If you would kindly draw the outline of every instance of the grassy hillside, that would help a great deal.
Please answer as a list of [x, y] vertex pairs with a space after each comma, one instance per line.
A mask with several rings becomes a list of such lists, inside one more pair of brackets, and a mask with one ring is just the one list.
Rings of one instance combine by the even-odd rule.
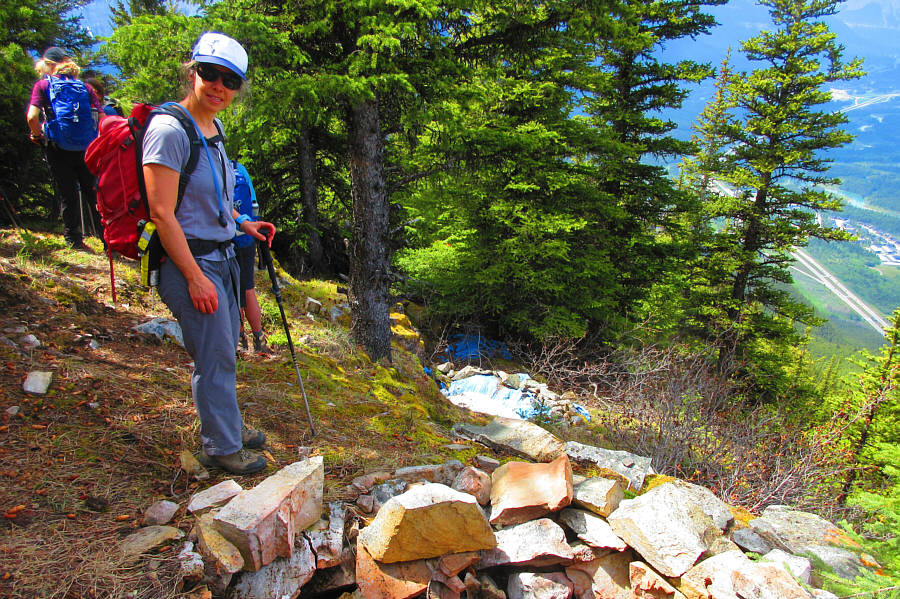
[[[110, 304], [108, 265], [96, 239], [87, 240], [98, 253], [91, 255], [69, 250], [57, 235], [0, 230], [0, 335], [17, 343], [26, 332], [37, 336], [42, 346], [30, 352], [0, 343], [0, 488], [0, 512], [7, 513], [0, 549], [0, 597], [173, 597], [172, 574], [164, 567], [155, 572], [130, 568], [119, 559], [117, 542], [139, 526], [142, 510], [161, 497], [184, 503], [199, 484], [186, 479], [179, 467], [180, 452], [199, 450], [199, 430], [189, 391], [190, 358], [178, 345], [134, 332], [131, 327], [154, 316], [171, 317], [163, 304], [136, 284], [135, 263], [115, 261], [119, 304]], [[271, 358], [243, 357], [238, 363], [238, 395], [247, 424], [267, 431], [270, 465], [268, 474], [306, 454], [323, 455], [326, 467], [326, 501], [339, 499], [343, 485], [365, 472], [458, 459], [468, 462], [476, 451], [450, 448], [450, 427], [457, 422], [485, 422], [445, 401], [416, 355], [395, 344], [393, 364], [372, 363], [349, 339], [345, 324], [305, 316], [302, 309], [307, 295], [322, 301], [326, 310], [343, 299], [330, 281], [297, 282], [283, 272], [285, 303], [317, 433], [311, 437], [294, 369], [284, 341], [278, 310], [262, 272], [258, 274], [258, 287], [270, 340], [280, 352]], [[27, 396], [21, 388], [28, 371], [52, 371], [54, 379], [46, 396]], [[181, 511], [174, 525], [189, 529], [192, 519]], [[250, 487], [267, 475], [263, 474], [239, 479]], [[210, 484], [226, 478], [225, 473], [213, 470]], [[163, 566], [175, 563], [164, 553]]]

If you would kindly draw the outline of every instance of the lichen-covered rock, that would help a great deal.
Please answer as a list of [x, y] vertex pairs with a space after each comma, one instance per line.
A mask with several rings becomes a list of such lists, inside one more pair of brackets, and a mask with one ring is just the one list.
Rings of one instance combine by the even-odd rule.
[[645, 477], [650, 472], [651, 459], [623, 451], [609, 450], [570, 441], [565, 443], [564, 451], [572, 460], [578, 463], [590, 463], [605, 471], [622, 476], [632, 490], [638, 491], [642, 488]]

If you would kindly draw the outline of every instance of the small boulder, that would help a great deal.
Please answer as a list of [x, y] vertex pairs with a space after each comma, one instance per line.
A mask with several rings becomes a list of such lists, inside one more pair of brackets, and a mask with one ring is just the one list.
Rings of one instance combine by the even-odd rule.
[[574, 485], [573, 503], [589, 510], [601, 516], [606, 517], [614, 511], [624, 497], [624, 487], [620, 481], [607, 478], [590, 478]]
[[576, 562], [565, 569], [566, 575], [573, 581], [576, 599], [634, 599], [634, 595], [631, 590], [629, 565], [634, 559], [631, 551], [627, 550], [600, 556], [589, 562]]
[[[389, 563], [435, 557], [447, 554], [493, 548], [496, 543], [493, 532], [473, 496], [456, 491], [444, 485], [435, 483], [427, 483], [413, 487], [405, 493], [390, 500], [384, 505], [372, 522], [359, 533], [358, 544], [365, 546], [372, 558], [380, 562]], [[421, 531], [428, 531], [426, 536]]]
[[591, 512], [579, 509], [567, 508], [561, 511], [559, 517], [560, 522], [570, 530], [575, 533], [577, 537], [589, 546], [600, 549], [608, 549], [618, 551], [623, 551], [629, 547], [625, 542], [615, 534], [610, 526], [605, 520]]
[[341, 502], [332, 502], [328, 504], [329, 512], [327, 527], [321, 530], [310, 531], [306, 533], [316, 558], [316, 568], [321, 569], [329, 568], [340, 565], [342, 557], [343, 538], [346, 521], [346, 512]]
[[630, 582], [635, 599], [685, 599], [684, 595], [677, 590], [672, 585], [656, 572], [646, 563], [636, 561], [630, 563], [629, 568]]
[[299, 537], [290, 558], [278, 558], [269, 564], [254, 572], [246, 572], [240, 576], [229, 594], [230, 599], [295, 599], [300, 593], [301, 589], [312, 577], [316, 569], [316, 559], [308, 543], [304, 538]]
[[784, 567], [789, 574], [806, 584], [810, 584], [812, 569], [811, 561], [805, 557], [795, 556], [778, 549], [774, 549], [763, 556], [762, 560], [775, 563]]
[[614, 532], [643, 557], [648, 563], [665, 576], [677, 577], [683, 574], [708, 550], [711, 543], [722, 534], [709, 517], [675, 485], [662, 485], [634, 499], [622, 501], [617, 509], [609, 516], [608, 521]]
[[492, 457], [479, 454], [472, 459], [475, 467], [489, 474], [490, 474], [500, 466], [500, 462]]
[[760, 555], [764, 555], [773, 549], [772, 544], [765, 540], [762, 536], [758, 534], [750, 528], [741, 526], [733, 528], [729, 534], [732, 541], [744, 551], [756, 553]]
[[245, 561], [244, 568], [254, 571], [271, 562], [277, 557], [291, 558], [293, 551], [295, 535], [317, 521], [321, 515], [324, 480], [323, 457], [315, 456], [287, 466], [250, 489], [243, 490], [218, 512], [214, 517], [218, 531], [239, 549]]
[[432, 569], [425, 559], [394, 563], [380, 563], [373, 559], [364, 544], [358, 544], [356, 555], [356, 576], [360, 595], [365, 599], [408, 599], [418, 596], [426, 590], [431, 579]]
[[179, 508], [179, 504], [165, 500], [160, 500], [148, 507], [143, 516], [143, 523], [145, 526], [150, 525], [161, 525], [168, 524], [172, 519]]
[[642, 488], [644, 479], [650, 470], [651, 462], [650, 458], [643, 457], [623, 451], [609, 450], [582, 444], [574, 441], [570, 441], [565, 444], [564, 450], [573, 462], [594, 464], [602, 470], [621, 476], [625, 479], [632, 490], [638, 491]]
[[479, 567], [484, 569], [496, 566], [512, 565], [517, 567], [532, 566], [537, 567], [572, 563], [575, 558], [574, 550], [566, 541], [565, 532], [559, 525], [547, 518], [542, 518], [496, 531], [496, 548], [483, 551]]
[[473, 467], [465, 467], [457, 476], [453, 482], [452, 489], [473, 495], [481, 506], [490, 504], [492, 483], [490, 475], [483, 471]]
[[215, 571], [231, 575], [241, 570], [245, 565], [244, 559], [238, 549], [220, 534], [216, 527], [211, 513], [204, 513], [195, 522], [193, 533], [196, 537], [198, 549]]

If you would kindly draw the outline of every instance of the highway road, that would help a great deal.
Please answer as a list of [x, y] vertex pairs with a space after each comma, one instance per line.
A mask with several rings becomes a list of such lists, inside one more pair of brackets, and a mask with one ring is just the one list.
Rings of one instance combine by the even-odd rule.
[[797, 265], [790, 267], [798, 272], [822, 284], [853, 310], [880, 334], [884, 336], [889, 324], [883, 317], [854, 294], [818, 262], [802, 249], [794, 248], [792, 255], [797, 261]]

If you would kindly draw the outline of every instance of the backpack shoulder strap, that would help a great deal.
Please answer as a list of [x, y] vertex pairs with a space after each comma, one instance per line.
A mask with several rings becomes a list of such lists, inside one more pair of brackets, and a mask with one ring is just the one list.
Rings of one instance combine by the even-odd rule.
[[178, 197], [176, 208], [176, 212], [179, 207], [190, 178], [197, 166], [199, 158], [199, 150], [202, 144], [202, 141], [191, 119], [185, 113], [183, 108], [179, 105], [175, 103], [167, 103], [156, 109], [175, 118], [176, 118], [181, 125], [188, 137], [190, 150], [188, 160], [180, 174], [179, 182]]

